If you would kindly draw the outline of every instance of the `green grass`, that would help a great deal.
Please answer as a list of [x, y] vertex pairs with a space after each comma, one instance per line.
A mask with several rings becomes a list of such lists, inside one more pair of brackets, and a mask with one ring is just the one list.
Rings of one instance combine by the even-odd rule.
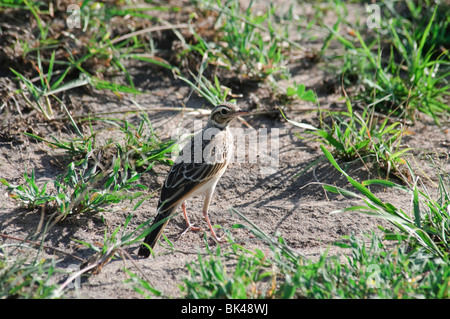
[[[285, 91], [278, 84], [279, 79], [290, 79], [291, 75], [287, 67], [290, 55], [306, 50], [303, 46], [291, 39], [288, 30], [289, 25], [293, 23], [292, 4], [289, 11], [285, 14], [280, 14], [274, 4], [268, 3], [264, 11], [256, 8], [255, 1], [250, 1], [247, 7], [242, 6], [240, 2], [235, 0], [217, 1], [203, 0], [193, 2], [197, 12], [191, 16], [190, 30], [193, 38], [183, 39], [185, 47], [178, 55], [184, 67], [188, 66], [188, 72], [199, 84], [186, 81], [187, 77], [183, 75], [179, 76], [202, 96], [212, 103], [225, 100], [228, 93], [231, 97], [233, 92], [221, 83], [229, 83], [233, 84], [248, 81], [259, 83], [268, 83], [275, 94]], [[195, 22], [204, 23], [207, 16], [214, 19], [212, 26], [213, 33], [196, 30], [193, 26]], [[293, 94], [289, 96], [292, 100], [298, 97], [308, 100], [312, 99], [311, 92], [304, 96]], [[307, 37], [309, 28], [299, 28], [296, 35]], [[215, 97], [211, 98], [211, 94], [205, 94], [205, 85], [211, 88]]]
[[[198, 260], [186, 265], [189, 275], [183, 280], [183, 284], [180, 289], [186, 298], [192, 299], [222, 298], [235, 299], [258, 298], [262, 296], [270, 298], [272, 294], [272, 289], [271, 284], [275, 278], [273, 273], [267, 270], [269, 264], [265, 263], [266, 257], [262, 251], [257, 250], [253, 253], [249, 252], [238, 252], [244, 248], [234, 245], [232, 254], [228, 253], [222, 253], [219, 245], [214, 253], [208, 250], [207, 258], [202, 257], [202, 255], [198, 253]], [[233, 260], [233, 268], [229, 270], [226, 264], [227, 259]], [[264, 285], [267, 281], [269, 285]]]
[[[255, 13], [252, 0], [246, 8], [241, 8], [239, 1], [233, 0], [223, 2], [207, 1], [198, 1], [202, 8], [219, 13], [214, 25], [219, 38], [214, 43], [202, 41], [194, 47], [202, 54], [206, 53], [210, 54], [210, 63], [220, 65], [236, 73], [245, 78], [263, 79], [270, 75], [279, 74], [286, 70], [285, 65], [286, 59], [282, 44], [283, 39], [288, 38], [285, 30], [277, 28], [280, 26], [274, 23], [275, 8], [273, 4], [268, 4], [266, 12], [260, 13]], [[269, 39], [265, 38], [266, 34]]]
[[[45, 299], [64, 298], [69, 290], [73, 288], [73, 283], [76, 279], [75, 286], [79, 284], [79, 278], [88, 274], [94, 275], [99, 273], [104, 265], [110, 261], [119, 258], [132, 258], [124, 248], [137, 243], [141, 243], [144, 238], [153, 228], [148, 226], [152, 222], [151, 218], [130, 231], [129, 226], [134, 214], [130, 213], [126, 218], [123, 224], [111, 230], [106, 226], [104, 233], [103, 243], [99, 248], [98, 243], [94, 244], [78, 240], [74, 240], [94, 252], [88, 260], [81, 263], [76, 271], [69, 267], [65, 269], [58, 267], [59, 260], [52, 256], [43, 257], [43, 252], [50, 247], [44, 245], [43, 241], [37, 242], [25, 241], [8, 235], [3, 238], [21, 242], [20, 243], [0, 245], [0, 280], [0, 298]], [[64, 253], [62, 250], [54, 249], [60, 253]], [[57, 276], [58, 283], [54, 282]]]
[[[282, 111], [283, 117], [291, 124], [305, 130], [303, 134], [297, 134], [300, 138], [309, 139], [308, 135], [314, 135], [318, 137], [315, 139], [329, 146], [336, 157], [346, 162], [360, 161], [363, 166], [369, 163], [375, 163], [380, 175], [385, 176], [387, 178], [395, 176], [401, 179], [406, 179], [409, 177], [403, 175], [403, 168], [406, 164], [404, 157], [412, 149], [403, 146], [401, 142], [406, 129], [400, 122], [393, 121], [388, 117], [381, 121], [374, 113], [373, 108], [364, 109], [362, 113], [355, 111], [348, 97], [346, 99], [347, 111], [339, 112], [322, 111], [318, 107], [320, 118], [321, 128], [287, 119]], [[301, 172], [295, 176], [300, 176]]]
[[[328, 150], [322, 146], [322, 151], [335, 168], [341, 172], [356, 189], [358, 193], [329, 185], [323, 187], [328, 191], [358, 198], [363, 200], [364, 205], [353, 206], [339, 211], [338, 212], [356, 211], [388, 220], [391, 223], [398, 229], [405, 240], [411, 240], [413, 245], [419, 246], [428, 251], [436, 257], [443, 258], [447, 258], [450, 251], [449, 239], [450, 231], [450, 223], [449, 206], [450, 208], [449, 184], [450, 178], [448, 174], [438, 175], [439, 185], [438, 189], [439, 193], [437, 199], [432, 196], [421, 182], [419, 178], [412, 175], [412, 184], [405, 186], [399, 185], [391, 181], [381, 180], [370, 180], [359, 183], [342, 170]], [[368, 186], [376, 184], [391, 188], [399, 189], [406, 192], [411, 198], [413, 204], [412, 211], [406, 211], [406, 209], [384, 202], [369, 190]], [[387, 230], [388, 239], [392, 234]]]
[[[25, 257], [25, 253], [17, 254], [17, 249], [24, 249], [24, 246], [16, 245], [12, 245], [13, 249], [3, 244], [0, 247], [0, 254], [2, 258], [0, 260], [0, 298], [43, 299], [52, 297], [57, 285], [51, 282], [51, 278], [56, 270], [56, 264], [54, 259], [49, 259], [39, 258], [39, 253], [35, 253], [35, 256], [31, 256]], [[34, 248], [32, 252], [33, 255]]]
[[[189, 299], [237, 299], [258, 298], [271, 299], [312, 298], [316, 299], [347, 298], [367, 299], [372, 298], [400, 299], [421, 298], [448, 298], [450, 294], [450, 271], [445, 262], [436, 258], [423, 249], [410, 250], [400, 239], [396, 246], [387, 248], [379, 236], [372, 234], [361, 238], [354, 236], [346, 236], [340, 241], [334, 244], [347, 250], [344, 256], [329, 256], [327, 251], [316, 260], [307, 259], [292, 252], [280, 236], [277, 245], [270, 244], [264, 251], [259, 249], [251, 251], [237, 244], [233, 244], [225, 249], [218, 246], [214, 252], [207, 246], [206, 253], [198, 253], [198, 259], [186, 265], [188, 272], [179, 286], [181, 297]], [[130, 282], [136, 291], [148, 298], [162, 295], [161, 291], [155, 289], [151, 283], [130, 272]]]
[[[180, 11], [177, 7], [148, 5], [144, 8], [134, 7], [108, 6], [85, 0], [79, 9], [81, 28], [68, 29], [72, 34], [72, 38], [76, 38], [80, 29], [84, 32], [82, 39], [71, 43], [71, 49], [58, 46], [58, 40], [49, 34], [57, 34], [62, 31], [42, 21], [49, 18], [48, 4], [42, 3], [2, 3], [0, 6], [26, 8], [32, 12], [34, 20], [41, 32], [34, 39], [33, 46], [28, 46], [28, 41], [16, 43], [23, 48], [23, 59], [35, 66], [32, 70], [23, 71], [10, 68], [21, 88], [14, 93], [23, 96], [29, 106], [35, 109], [48, 120], [57, 118], [59, 114], [55, 110], [61, 106], [65, 111], [66, 115], [70, 115], [62, 99], [62, 94], [82, 86], [89, 86], [98, 90], [109, 90], [114, 92], [120, 97], [122, 93], [133, 94], [147, 93], [136, 88], [126, 66], [128, 60], [136, 59], [171, 70], [175, 76], [188, 84], [213, 105], [227, 100], [232, 92], [221, 83], [230, 81], [229, 70], [238, 79], [262, 81], [270, 76], [274, 88], [279, 88], [271, 77], [276, 76], [289, 77], [286, 67], [290, 47], [300, 47], [297, 43], [290, 41], [284, 25], [275, 23], [275, 7], [269, 6], [264, 14], [256, 13], [251, 2], [245, 11], [239, 5], [239, 1], [220, 2], [196, 1], [192, 9], [201, 11], [205, 16], [215, 12], [219, 15], [214, 24], [214, 32], [218, 37], [206, 37], [190, 25], [191, 38], [187, 38], [177, 30], [175, 25], [172, 30], [182, 45], [180, 52], [175, 51], [171, 60], [180, 62], [175, 64], [161, 58], [152, 38], [149, 43], [142, 39], [143, 35], [130, 33], [112, 38], [110, 30], [126, 17], [130, 16], [134, 18], [131, 28], [138, 28], [149, 20], [171, 25], [157, 17], [159, 11]], [[118, 73], [123, 74], [123, 79], [127, 84], [117, 83], [113, 75]]]
[[[33, 169], [30, 176], [25, 172], [24, 177], [24, 183], [20, 185], [12, 184], [4, 179], [0, 180], [6, 187], [11, 197], [18, 200], [20, 204], [32, 210], [41, 205], [45, 205], [61, 214], [58, 220], [70, 214], [82, 214], [103, 211], [106, 206], [127, 200], [132, 200], [143, 196], [150, 190], [139, 182], [141, 175], [152, 168], [155, 163], [171, 164], [170, 153], [176, 145], [173, 141], [161, 141], [154, 132], [150, 121], [146, 115], [141, 115], [141, 121], [137, 127], [125, 120], [100, 120], [112, 126], [103, 130], [117, 132], [102, 145], [98, 145], [96, 138], [102, 131], [98, 130], [94, 132], [92, 128], [88, 136], [67, 141], [62, 141], [53, 137], [49, 140], [31, 134], [27, 135], [45, 143], [57, 151], [62, 151], [73, 160], [68, 164], [65, 172], [39, 186]], [[53, 190], [49, 191], [47, 187], [48, 183], [53, 183]]]
[[77, 163], [73, 162], [69, 164], [65, 173], [59, 175], [51, 181], [54, 187], [52, 191], [47, 190], [48, 181], [39, 187], [35, 178], [34, 169], [30, 177], [25, 173], [24, 175], [25, 183], [21, 185], [13, 184], [1, 178], [1, 182], [5, 185], [10, 197], [14, 199], [24, 206], [31, 210], [41, 206], [46, 206], [48, 212], [57, 211], [59, 215], [55, 221], [59, 221], [68, 215], [73, 215], [104, 211], [106, 206], [126, 200], [132, 200], [144, 195], [148, 188], [141, 184], [136, 183], [140, 176], [139, 173], [133, 172], [130, 174], [126, 172], [122, 174], [119, 171], [122, 161], [119, 157], [114, 160], [112, 167], [105, 172], [103, 172], [96, 167], [88, 167], [87, 160], [83, 160]]
[[[430, 5], [432, 14], [426, 24], [422, 23], [412, 26], [410, 21], [402, 17], [405, 13], [397, 12], [392, 1], [388, 1], [382, 6], [384, 13], [381, 20], [381, 28], [372, 30], [373, 38], [362, 36], [365, 27], [352, 26], [356, 37], [350, 38], [339, 33], [339, 25], [328, 29], [331, 35], [336, 37], [343, 46], [345, 50], [343, 55], [337, 57], [342, 63], [338, 70], [346, 85], [357, 85], [357, 89], [354, 95], [363, 105], [375, 106], [377, 110], [386, 114], [391, 114], [414, 121], [420, 112], [426, 114], [434, 119], [437, 124], [448, 117], [450, 109], [448, 105], [450, 68], [449, 51], [443, 46], [437, 47], [430, 39], [442, 38], [449, 24], [449, 20], [437, 20], [438, 12], [441, 18], [448, 5]], [[413, 8], [413, 2], [408, 1], [410, 15], [420, 15], [418, 7]], [[349, 24], [344, 18], [341, 19], [342, 24]]]
[[[438, 200], [434, 199], [427, 193], [419, 190], [413, 185], [407, 187], [382, 180], [358, 183], [341, 170], [328, 151], [323, 148], [326, 155], [333, 165], [342, 172], [361, 195], [330, 185], [324, 185], [325, 190], [363, 199], [367, 206], [354, 206], [334, 213], [362, 211], [360, 212], [387, 219], [397, 228], [398, 232], [384, 229], [385, 234], [384, 238], [374, 234], [363, 236], [346, 236], [334, 244], [346, 250], [342, 255], [329, 256], [327, 251], [316, 260], [308, 259], [291, 249], [281, 237], [275, 238], [265, 233], [253, 222], [237, 211], [232, 211], [241, 217], [245, 223], [233, 225], [238, 228], [246, 228], [267, 245], [265, 250], [256, 248], [253, 252], [236, 243], [224, 248], [218, 246], [214, 253], [206, 243], [206, 253], [198, 253], [197, 260], [187, 263], [188, 273], [179, 287], [183, 298], [207, 299], [224, 298], [313, 298], [318, 299], [341, 298], [369, 298], [408, 299], [413, 298], [446, 299], [450, 297], [450, 271], [448, 267], [449, 249], [448, 245], [449, 223], [448, 208], [450, 204], [448, 189], [448, 175], [440, 179]], [[376, 183], [389, 187], [395, 187], [411, 194], [413, 198], [413, 212], [409, 213], [377, 198], [365, 185], [371, 185]], [[134, 289], [146, 297], [161, 296], [161, 292], [154, 288], [148, 281], [130, 273]], [[385, 239], [394, 241], [395, 245], [386, 246]], [[415, 216], [414, 220], [408, 216]]]
[[[24, 61], [31, 64], [34, 68], [21, 71], [10, 67], [11, 72], [15, 75], [20, 87], [15, 93], [23, 96], [29, 106], [37, 110], [47, 119], [53, 119], [59, 116], [54, 111], [64, 104], [61, 97], [63, 93], [82, 86], [88, 86], [100, 90], [109, 90], [114, 92], [120, 97], [122, 93], [135, 94], [140, 94], [144, 92], [136, 89], [132, 78], [125, 66], [126, 60], [133, 57], [135, 53], [150, 52], [151, 48], [137, 36], [123, 37], [123, 41], [117, 41], [120, 37], [112, 40], [110, 30], [115, 27], [114, 19], [121, 21], [128, 15], [133, 15], [136, 19], [135, 24], [139, 25], [149, 19], [157, 18], [146, 14], [140, 15], [138, 9], [123, 9], [119, 6], [113, 7], [90, 1], [83, 1], [78, 11], [81, 21], [81, 28], [63, 28], [43, 21], [51, 18], [48, 4], [43, 2], [18, 1], [13, 3], [3, 0], [0, 5], [3, 11], [12, 8], [26, 8], [31, 12], [34, 19], [29, 23], [38, 25], [40, 33], [27, 41], [18, 40], [14, 45], [21, 48]], [[105, 75], [111, 76], [116, 73], [123, 73], [126, 84], [119, 83], [115, 80], [106, 79]], [[62, 45], [61, 39], [56, 39], [62, 31], [66, 32], [66, 40], [71, 45]], [[65, 21], [69, 21], [74, 13], [57, 11]], [[145, 10], [166, 11], [167, 7], [149, 6]], [[82, 38], [77, 35], [80, 29], [84, 31]]]

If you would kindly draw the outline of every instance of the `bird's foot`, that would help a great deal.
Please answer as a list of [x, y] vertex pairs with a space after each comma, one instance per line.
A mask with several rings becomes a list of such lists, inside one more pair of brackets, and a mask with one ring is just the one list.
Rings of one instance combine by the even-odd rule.
[[200, 231], [204, 230], [200, 227], [195, 227], [194, 224], [188, 224], [188, 227], [181, 233], [179, 237], [181, 237], [185, 235], [185, 233], [189, 231], [189, 230], [196, 231]]
[[207, 211], [203, 211], [204, 218], [205, 218], [210, 229], [213, 239], [219, 243], [226, 243], [227, 241], [225, 238], [224, 240], [222, 235], [222, 237], [219, 237], [217, 236], [213, 227], [208, 216], [208, 212]]
[[213, 239], [219, 243], [226, 243], [228, 242], [227, 239], [224, 239], [225, 235], [220, 237], [219, 237], [214, 233], [212, 233], [213, 237]]

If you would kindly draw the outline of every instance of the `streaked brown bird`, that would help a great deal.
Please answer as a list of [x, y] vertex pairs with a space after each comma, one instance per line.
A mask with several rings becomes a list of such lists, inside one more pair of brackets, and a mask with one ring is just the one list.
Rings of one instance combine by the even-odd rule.
[[236, 117], [249, 113], [232, 103], [223, 103], [212, 110], [205, 127], [199, 133], [195, 134], [183, 148], [170, 170], [162, 188], [157, 208], [157, 214], [152, 224], [155, 228], [147, 235], [138, 252], [139, 256], [148, 257], [150, 253], [149, 246], [153, 249], [170, 219], [181, 205], [188, 229], [199, 230], [190, 223], [186, 210], [185, 200], [194, 195], [204, 195], [203, 214], [215, 240], [223, 242], [215, 233], [208, 216], [208, 209], [217, 183], [225, 171], [232, 156], [233, 136], [229, 129], [229, 125]]

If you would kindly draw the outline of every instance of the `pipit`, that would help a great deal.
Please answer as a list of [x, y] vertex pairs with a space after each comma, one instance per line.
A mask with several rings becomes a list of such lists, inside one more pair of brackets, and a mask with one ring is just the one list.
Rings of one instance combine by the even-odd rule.
[[150, 253], [149, 246], [153, 249], [170, 219], [181, 205], [188, 229], [199, 230], [191, 224], [186, 211], [185, 200], [194, 195], [204, 195], [203, 214], [215, 240], [222, 242], [223, 240], [217, 236], [208, 216], [208, 209], [218, 181], [224, 173], [232, 156], [233, 136], [229, 129], [229, 125], [236, 117], [249, 113], [232, 103], [223, 103], [212, 110], [205, 127], [199, 133], [195, 134], [183, 148], [170, 170], [162, 188], [157, 208], [157, 214], [152, 224], [154, 228], [146, 237], [138, 252], [139, 256], [148, 257]]

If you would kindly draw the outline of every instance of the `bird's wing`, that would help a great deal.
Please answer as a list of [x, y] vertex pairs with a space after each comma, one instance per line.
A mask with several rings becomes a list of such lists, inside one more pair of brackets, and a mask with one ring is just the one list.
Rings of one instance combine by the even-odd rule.
[[[189, 197], [193, 192], [215, 177], [226, 167], [228, 155], [230, 151], [229, 145], [224, 139], [229, 137], [225, 134], [219, 133], [210, 140], [202, 141], [202, 151], [201, 162], [196, 158], [194, 142], [198, 135], [194, 136], [183, 149], [169, 172], [162, 189], [158, 205], [159, 214], [165, 215], [171, 212], [171, 209], [178, 204], [185, 198]], [[189, 150], [190, 154], [186, 154]]]

